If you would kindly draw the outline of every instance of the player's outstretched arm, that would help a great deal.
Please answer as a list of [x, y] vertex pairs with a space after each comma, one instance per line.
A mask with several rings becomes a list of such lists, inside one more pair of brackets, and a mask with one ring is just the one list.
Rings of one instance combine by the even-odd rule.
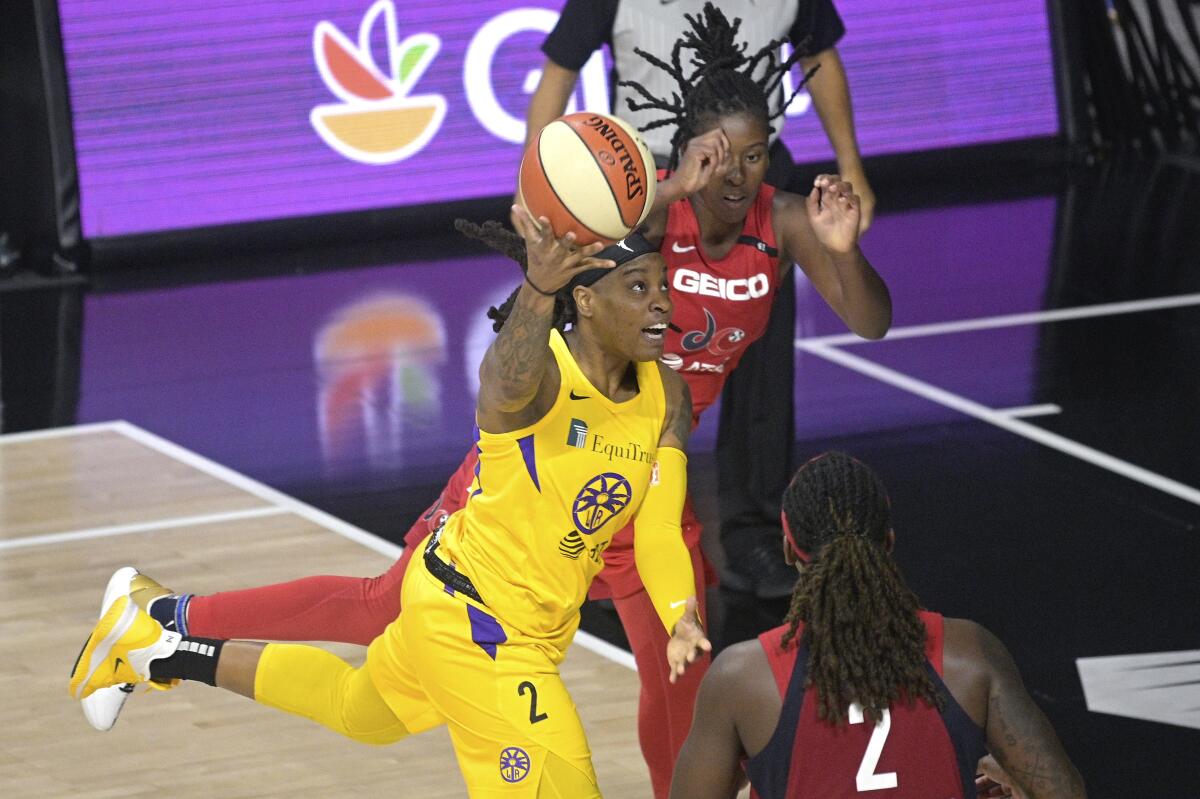
[[876, 199], [864, 172], [854, 127], [851, 98], [844, 66], [836, 47], [830, 47], [814, 55], [801, 59], [802, 70], [806, 74], [819, 65], [820, 69], [805, 85], [835, 154], [839, 172], [843, 178], [852, 183], [862, 202], [859, 226], [860, 234], [867, 231], [873, 219]]
[[810, 194], [805, 198], [786, 192], [777, 192], [773, 209], [777, 238], [782, 243], [781, 271], [798, 264], [825, 300], [853, 333], [868, 339], [883, 338], [891, 324], [892, 308], [890, 294], [884, 282], [858, 246], [861, 199], [854, 193], [853, 186], [836, 175], [818, 175]]
[[1001, 642], [981, 625], [973, 624], [979, 651], [990, 676], [986, 726], [987, 748], [1011, 780], [1012, 787], [1029, 799], [1085, 799], [1086, 793], [1082, 778], [1068, 757], [1049, 722], [1028, 694], [1013, 659]]
[[730, 799], [737, 793], [743, 749], [735, 719], [739, 686], [745, 678], [744, 670], [738, 661], [736, 647], [731, 647], [716, 658], [700, 685], [695, 707], [693, 724], [675, 765], [670, 794], [671, 799]]
[[[525, 239], [528, 265], [525, 278], [510, 314], [486, 353], [480, 367], [480, 389], [477, 407], [480, 427], [490, 432], [503, 432], [535, 421], [548, 410], [558, 389], [559, 376], [549, 344], [549, 333], [553, 324], [556, 295], [576, 274], [591, 268], [616, 266], [611, 260], [598, 260], [592, 257], [604, 247], [599, 242], [578, 248], [573, 232], [556, 239], [548, 220], [544, 216], [536, 222], [524, 208], [514, 205], [510, 214], [514, 228]], [[513, 414], [523, 414], [527, 418], [514, 418]]]
[[635, 519], [634, 549], [636, 566], [651, 600], [670, 637], [666, 654], [671, 670], [670, 680], [673, 684], [690, 663], [711, 648], [698, 615], [691, 557], [683, 540], [680, 523], [686, 495], [686, 447], [692, 424], [692, 405], [688, 385], [672, 370], [659, 364], [667, 400], [666, 416], [659, 442], [654, 475]]

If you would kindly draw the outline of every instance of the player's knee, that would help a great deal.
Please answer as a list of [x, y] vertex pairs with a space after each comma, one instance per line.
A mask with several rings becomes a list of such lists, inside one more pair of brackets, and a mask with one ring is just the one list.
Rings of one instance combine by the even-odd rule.
[[394, 743], [408, 736], [409, 732], [379, 694], [364, 667], [343, 673], [337, 687], [335, 707], [336, 723], [332, 727], [343, 735], [358, 742], [374, 745], [386, 745]]

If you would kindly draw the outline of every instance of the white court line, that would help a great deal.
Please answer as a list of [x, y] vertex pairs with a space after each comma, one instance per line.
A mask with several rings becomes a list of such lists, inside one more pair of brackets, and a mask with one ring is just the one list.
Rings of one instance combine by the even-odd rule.
[[981, 404], [903, 374], [874, 362], [818, 342], [808, 341], [801, 344], [801, 349], [857, 372], [1021, 436], [1194, 504], [1200, 505], [1200, 490], [1137, 466], [987, 407]]
[[[886, 342], [901, 339], [1061, 321], [1200, 305], [1200, 293], [1194, 293], [1141, 300], [1093, 305], [1046, 311], [1030, 312], [894, 328], [881, 341]], [[839, 345], [872, 343], [852, 333], [795, 339], [795, 347], [803, 349], [805, 344]]]
[[70, 437], [99, 432], [108, 432], [116, 430], [119, 423], [115, 422], [103, 422], [66, 427], [6, 434], [0, 436], [0, 445], [6, 444], [64, 437]]
[[[250, 478], [125, 421], [111, 423], [112, 428], [161, 453], [228, 483], [374, 551], [398, 560], [404, 548]], [[582, 647], [618, 664], [636, 671], [633, 655], [579, 629], [573, 641]]]
[[316, 524], [375, 551], [397, 559], [403, 548], [361, 529], [240, 473], [125, 421], [113, 422], [114, 429], [148, 447], [279, 507], [296, 514]]
[[284, 514], [289, 511], [279, 507], [271, 506], [218, 513], [162, 519], [152, 521], [109, 526], [32, 536], [0, 541], [0, 551], [35, 546], [61, 543], [105, 537], [226, 522]]
[[1027, 418], [1058, 414], [1062, 412], [1062, 408], [1055, 404], [1040, 404], [1010, 408], [1000, 409], [995, 412], [1011, 418]]

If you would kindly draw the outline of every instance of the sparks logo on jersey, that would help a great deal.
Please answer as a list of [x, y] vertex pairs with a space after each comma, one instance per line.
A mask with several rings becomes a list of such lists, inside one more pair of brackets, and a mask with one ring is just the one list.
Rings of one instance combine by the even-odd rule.
[[588, 426], [585, 421], [572, 418], [567, 439], [567, 445], [578, 448], [585, 448], [588, 434]]
[[728, 355], [735, 351], [746, 335], [742, 329], [736, 328], [727, 328], [717, 331], [717, 324], [715, 318], [708, 309], [704, 307], [705, 329], [685, 333], [681, 338], [681, 344], [684, 350], [690, 352], [697, 352], [705, 349], [715, 355]]
[[674, 272], [673, 287], [681, 292], [705, 296], [716, 297], [730, 301], [748, 301], [764, 297], [769, 293], [770, 285], [768, 276], [764, 273], [759, 273], [747, 279], [733, 279], [719, 278], [711, 274], [699, 272], [684, 268], [679, 268]]
[[499, 763], [501, 777], [506, 783], [517, 783], [524, 779], [530, 771], [530, 760], [528, 755], [521, 747], [506, 747], [501, 753]]
[[605, 523], [623, 510], [630, 503], [632, 492], [629, 481], [618, 473], [603, 473], [589, 480], [580, 491], [573, 504], [572, 512], [574, 521], [578, 530], [585, 535], [590, 535], [602, 528]]
[[[316, 131], [329, 146], [349, 159], [365, 164], [388, 164], [398, 162], [420, 151], [436, 134], [445, 116], [446, 104], [444, 97], [436, 94], [412, 95], [408, 94], [432, 62], [441, 47], [441, 40], [433, 33], [418, 33], [399, 40], [393, 0], [377, 0], [364, 15], [359, 28], [357, 45], [329, 21], [320, 21], [313, 31], [313, 49], [316, 65], [328, 89], [343, 102], [319, 105], [310, 112], [310, 121]], [[388, 56], [387, 75], [376, 64], [371, 49], [372, 30], [382, 19]]]

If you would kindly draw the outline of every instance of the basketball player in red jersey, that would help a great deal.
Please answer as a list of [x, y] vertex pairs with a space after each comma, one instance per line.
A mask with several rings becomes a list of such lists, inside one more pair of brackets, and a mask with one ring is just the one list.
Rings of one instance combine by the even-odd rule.
[[676, 765], [671, 796], [698, 799], [732, 797], [743, 766], [759, 799], [849, 799], [866, 795], [883, 799], [965, 799], [977, 796], [976, 768], [986, 748], [1000, 765], [1015, 794], [1033, 799], [1084, 798], [1084, 785], [1043, 714], [1029, 696], [1010, 656], [996, 637], [976, 623], [921, 610], [890, 554], [894, 543], [889, 502], [879, 478], [865, 464], [836, 451], [819, 456], [798, 469], [783, 498], [784, 555], [800, 572], [786, 623], [750, 641], [730, 647], [717, 658], [700, 688], [694, 725]]
[[[655, 205], [643, 233], [666, 258], [678, 332], [668, 331], [663, 359], [683, 376], [692, 393], [695, 418], [719, 396], [725, 380], [747, 347], [764, 332], [780, 277], [797, 263], [851, 330], [867, 338], [881, 338], [891, 323], [891, 303], [885, 285], [858, 248], [859, 202], [850, 185], [834, 176], [819, 175], [808, 198], [776, 190], [762, 182], [768, 166], [770, 120], [783, 111], [767, 106], [775, 85], [791, 63], [775, 63], [758, 78], [743, 73], [779, 47], [772, 45], [752, 57], [737, 50], [736, 27], [710, 5], [678, 46], [696, 50], [699, 63], [690, 79], [680, 74], [682, 103], [658, 103], [666, 124], [677, 124], [670, 172], [661, 176]], [[224, 639], [325, 640], [367, 644], [397, 616], [402, 578], [417, 543], [465, 504], [477, 460], [474, 447], [437, 499], [405, 536], [406, 552], [390, 570], [377, 578], [318, 576], [272, 586], [199, 597], [169, 595], [149, 606], [151, 615], [185, 634]], [[679, 678], [661, 655], [668, 639], [636, 571], [630, 526], [615, 535], [589, 596], [613, 599], [636, 659], [640, 682], [639, 739], [658, 799], [667, 796], [674, 762], [691, 725], [692, 709], [707, 657]], [[687, 502], [682, 523], [696, 576], [700, 618], [705, 618], [704, 586], [714, 580], [700, 549], [701, 527]], [[84, 708], [95, 727], [110, 727], [125, 696], [112, 688]], [[141, 603], [166, 591], [140, 575], [133, 586]], [[612, 457], [621, 458], [620, 442], [595, 441], [595, 446], [613, 445]]]

